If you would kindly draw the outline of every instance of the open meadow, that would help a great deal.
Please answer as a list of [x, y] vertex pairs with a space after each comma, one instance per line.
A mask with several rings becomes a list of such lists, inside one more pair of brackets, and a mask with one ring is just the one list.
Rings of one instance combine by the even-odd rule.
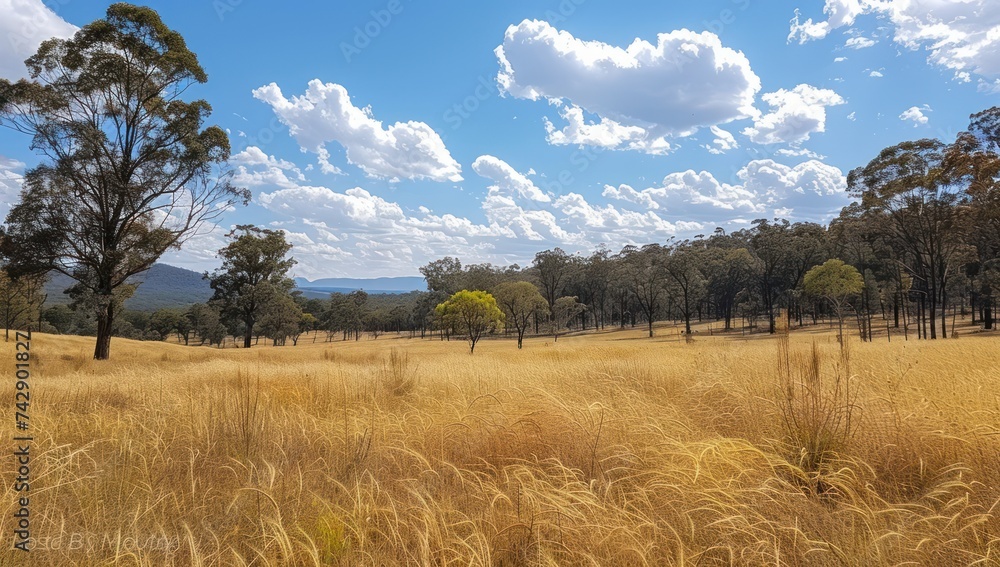
[[[662, 328], [652, 340], [641, 330], [526, 340], [522, 351], [511, 340], [483, 340], [472, 357], [465, 342], [395, 338], [326, 343], [305, 336], [294, 348], [221, 349], [114, 339], [112, 362], [92, 360], [93, 338], [35, 334], [32, 343], [32, 565], [858, 565], [1000, 565], [1000, 355], [996, 336], [965, 335], [953, 340], [862, 343], [852, 337], [843, 353], [832, 333], [794, 330], [789, 338], [698, 335], [693, 342], [681, 342], [673, 328]], [[14, 466], [7, 452], [0, 522], [4, 534], [12, 532]], [[0, 420], [13, 432], [13, 386], [5, 379]], [[19, 551], [0, 550], [0, 565], [19, 564]], [[2, 355], [13, 359], [13, 341]]]

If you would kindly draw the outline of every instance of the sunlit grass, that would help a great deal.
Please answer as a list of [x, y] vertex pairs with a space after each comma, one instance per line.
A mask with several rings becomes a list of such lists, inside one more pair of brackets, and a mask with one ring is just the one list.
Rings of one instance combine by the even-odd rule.
[[[852, 430], [825, 446], [822, 459], [803, 459], [802, 434], [789, 424], [788, 375], [801, 391], [816, 384], [808, 418], [843, 405], [832, 388], [844, 362], [833, 333], [791, 333], [787, 377], [780, 376], [777, 339], [699, 336], [689, 344], [665, 328], [654, 339], [643, 339], [641, 331], [529, 340], [519, 352], [512, 341], [483, 340], [472, 357], [463, 341], [381, 339], [239, 350], [113, 340], [111, 363], [90, 361], [93, 339], [36, 335], [33, 341], [33, 422], [32, 565], [827, 565], [991, 565], [1000, 562], [1000, 354], [996, 337], [963, 336], [960, 340], [849, 344]], [[15, 495], [9, 480], [0, 499], [0, 530], [10, 535]], [[4, 380], [0, 418], [13, 435], [13, 380]], [[24, 557], [4, 548], [0, 564], [19, 564]], [[0, 459], [4, 479], [12, 479], [13, 459]]]

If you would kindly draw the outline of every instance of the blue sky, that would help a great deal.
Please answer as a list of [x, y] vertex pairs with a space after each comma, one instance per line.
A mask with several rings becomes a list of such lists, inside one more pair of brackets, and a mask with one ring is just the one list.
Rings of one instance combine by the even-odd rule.
[[[409, 0], [274, 4], [244, 0], [151, 3], [168, 25], [182, 33], [210, 76], [208, 83], [190, 92], [214, 105], [211, 121], [230, 131], [237, 180], [253, 191], [253, 204], [228, 213], [163, 261], [201, 271], [217, 266], [214, 255], [231, 225], [253, 223], [287, 231], [297, 260], [296, 275], [312, 278], [416, 275], [418, 266], [450, 254], [466, 263], [527, 264], [536, 251], [557, 246], [574, 253], [711, 233], [717, 226], [736, 231], [758, 217], [826, 222], [848, 203], [844, 176], [889, 145], [926, 136], [950, 140], [968, 124], [968, 115], [996, 104], [1000, 66], [1000, 9], [987, 0], [733, 0], [617, 3], [595, 0], [419, 3]], [[13, 79], [25, 74], [21, 62], [46, 36], [63, 35], [103, 15], [104, 5], [74, 1], [0, 0], [0, 31], [11, 40], [0, 44], [0, 76]], [[15, 200], [24, 169], [38, 163], [24, 136], [0, 130], [0, 213]]]

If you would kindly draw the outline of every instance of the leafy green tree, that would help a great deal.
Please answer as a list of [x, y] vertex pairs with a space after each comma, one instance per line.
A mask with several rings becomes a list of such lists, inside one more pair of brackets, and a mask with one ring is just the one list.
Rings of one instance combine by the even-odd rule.
[[573, 264], [571, 256], [559, 248], [536, 253], [532, 265], [532, 270], [539, 284], [540, 291], [545, 298], [551, 311], [556, 301], [562, 294], [566, 283], [570, 275]]
[[984, 328], [988, 330], [994, 327], [993, 313], [1000, 282], [1000, 107], [994, 107], [972, 115], [968, 131], [960, 133], [955, 141], [945, 153], [944, 165], [950, 176], [966, 189], [969, 200], [969, 217], [966, 222], [967, 228], [966, 242], [974, 247], [975, 252], [966, 269], [973, 312], [971, 321], [976, 322], [976, 310], [980, 311]]
[[368, 312], [364, 318], [364, 326], [371, 335], [373, 339], [376, 339], [388, 330], [392, 324], [391, 310], [380, 307]]
[[485, 291], [474, 291], [462, 290], [454, 294], [446, 301], [437, 306], [436, 312], [443, 321], [457, 332], [466, 336], [470, 346], [470, 354], [474, 353], [475, 346], [484, 334], [493, 331], [504, 322], [504, 315], [493, 296]]
[[765, 219], [754, 220], [752, 229], [739, 231], [735, 234], [748, 242], [748, 250], [754, 258], [752, 278], [757, 290], [758, 297], [767, 315], [769, 333], [774, 334], [776, 330], [776, 309], [780, 300], [787, 292], [795, 287], [796, 279], [794, 272], [796, 249], [796, 242], [792, 225], [786, 220], [776, 220], [772, 224]]
[[285, 240], [284, 232], [258, 228], [252, 225], [240, 225], [226, 236], [232, 241], [218, 252], [224, 263], [221, 268], [212, 274], [205, 274], [214, 292], [213, 300], [221, 306], [224, 314], [228, 313], [243, 323], [244, 348], [250, 348], [256, 323], [268, 303], [284, 296], [293, 288], [294, 283], [286, 274], [296, 261], [285, 256], [293, 247]]
[[967, 197], [946, 167], [945, 160], [946, 146], [939, 140], [924, 139], [905, 142], [885, 149], [865, 167], [852, 170], [848, 177], [848, 189], [853, 197], [860, 198], [863, 211], [887, 218], [885, 229], [897, 247], [905, 253], [901, 260], [927, 305], [931, 340], [937, 337], [936, 314], [941, 314], [941, 337], [946, 337], [946, 306], [949, 279], [965, 259], [968, 250], [963, 240], [963, 224], [968, 213]]
[[537, 316], [544, 317], [549, 315], [548, 304], [535, 285], [525, 281], [505, 282], [496, 286], [494, 293], [497, 303], [505, 315], [505, 323], [514, 329], [517, 335], [517, 342], [518, 350], [522, 348], [523, 338], [533, 318]]
[[433, 261], [419, 269], [419, 270], [426, 280], [429, 291], [441, 292], [449, 296], [460, 290], [459, 283], [462, 272], [462, 267], [461, 263], [458, 259], [450, 257], [445, 258]]
[[347, 294], [348, 301], [346, 305], [347, 309], [347, 321], [349, 330], [353, 333], [356, 341], [360, 340], [361, 334], [364, 328], [365, 322], [370, 311], [368, 304], [369, 294], [363, 290], [354, 290]]
[[51, 326], [60, 334], [69, 334], [73, 329], [75, 321], [75, 314], [68, 305], [56, 305], [43, 310], [41, 316], [43, 321]]
[[703, 273], [708, 260], [708, 256], [703, 246], [685, 241], [673, 246], [668, 250], [669, 254], [665, 258], [665, 269], [669, 280], [680, 299], [679, 305], [685, 322], [685, 333], [691, 335], [691, 320], [693, 312], [705, 293], [706, 285], [706, 280]]
[[260, 332], [266, 337], [272, 340], [273, 346], [284, 346], [288, 337], [296, 337], [292, 342], [297, 343], [297, 338], [301, 333], [301, 325], [303, 314], [301, 308], [290, 294], [286, 293], [275, 293], [263, 306], [259, 323]]
[[726, 331], [731, 330], [738, 295], [750, 285], [755, 260], [739, 240], [725, 234], [721, 229], [709, 239], [709, 246], [706, 251], [706, 259], [703, 268], [706, 279], [707, 292], [716, 309], [717, 315], [723, 319]]
[[665, 266], [664, 258], [665, 254], [663, 247], [657, 244], [649, 244], [640, 249], [630, 245], [621, 251], [622, 264], [622, 275], [626, 285], [637, 305], [646, 317], [649, 337], [654, 337], [653, 326], [656, 317], [667, 294], [665, 286], [668, 276]]
[[187, 316], [192, 329], [200, 338], [203, 344], [207, 341], [210, 345], [222, 343], [226, 336], [226, 328], [221, 320], [219, 312], [214, 306], [205, 303], [193, 304], [188, 310]]
[[[300, 319], [299, 326], [300, 333], [307, 333], [314, 332], [319, 328], [320, 320], [310, 312], [306, 312], [304, 311]], [[299, 334], [292, 335], [293, 341], [293, 346], [296, 346]], [[315, 342], [315, 334], [314, 336], [313, 342]]]
[[836, 313], [839, 323], [838, 340], [843, 341], [843, 312], [845, 305], [850, 298], [861, 293], [864, 288], [863, 278], [856, 268], [838, 259], [830, 259], [823, 264], [812, 268], [805, 275], [803, 279], [803, 285], [806, 292], [812, 296], [824, 298], [832, 306]]
[[9, 341], [9, 330], [26, 326], [30, 327], [31, 323], [39, 318], [41, 306], [45, 299], [43, 288], [45, 276], [27, 274], [13, 278], [9, 276], [8, 271], [0, 268], [0, 313], [5, 331], [5, 341]]
[[108, 359], [116, 308], [129, 290], [128, 278], [146, 270], [168, 249], [177, 247], [205, 223], [214, 220], [232, 203], [249, 201], [249, 191], [233, 186], [227, 164], [231, 148], [226, 132], [217, 126], [201, 129], [212, 108], [205, 100], [183, 101], [191, 85], [207, 82], [207, 75], [180, 35], [166, 26], [154, 10], [117, 2], [109, 7], [105, 17], [83, 27], [70, 39], [47, 39], [26, 62], [31, 78], [14, 83], [0, 79], [0, 123], [32, 137], [31, 147], [43, 156], [43, 162], [26, 173], [20, 200], [8, 213], [2, 251], [15, 272], [45, 273], [54, 270], [76, 279], [79, 296], [87, 295], [98, 321], [94, 359]]
[[[180, 327], [190, 330], [190, 324], [185, 312], [177, 309], [170, 309], [164, 308], [153, 312], [147, 325], [147, 330], [155, 331], [162, 337], [166, 337], [175, 332], [180, 332]], [[184, 343], [187, 344], [187, 338]]]
[[556, 300], [553, 308], [552, 317], [553, 335], [556, 342], [561, 331], [565, 330], [569, 323], [571, 321], [586, 310], [586, 305], [578, 301], [577, 297], [573, 296], [564, 296]]

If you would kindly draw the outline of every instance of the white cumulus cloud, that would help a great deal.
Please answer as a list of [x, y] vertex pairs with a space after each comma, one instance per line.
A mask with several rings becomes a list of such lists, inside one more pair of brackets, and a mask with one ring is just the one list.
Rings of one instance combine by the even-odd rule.
[[734, 149], [738, 149], [739, 145], [732, 133], [713, 125], [710, 130], [715, 137], [711, 144], [707, 144], [703, 146], [712, 154], [722, 154]]
[[545, 202], [550, 202], [551, 198], [541, 190], [523, 174], [518, 172], [503, 160], [489, 155], [482, 155], [472, 165], [473, 169], [477, 174], [496, 183], [488, 189], [492, 192], [501, 193], [507, 195], [514, 195], [534, 201]]
[[426, 123], [414, 121], [400, 122], [384, 127], [381, 121], [376, 120], [370, 107], [358, 108], [351, 101], [347, 91], [343, 86], [313, 79], [303, 95], [286, 98], [277, 84], [273, 83], [254, 90], [252, 96], [270, 105], [281, 121], [289, 127], [291, 134], [301, 147], [318, 155], [323, 172], [337, 172], [329, 162], [328, 142], [337, 142], [345, 148], [347, 161], [359, 167], [369, 176], [393, 180], [404, 179], [423, 179], [454, 182], [462, 180], [461, 167], [452, 157], [440, 136]]
[[861, 36], [857, 36], [848, 39], [845, 43], [845, 47], [847, 48], [859, 50], [868, 48], [874, 46], [876, 42], [872, 39]]
[[[682, 30], [659, 34], [655, 43], [638, 38], [626, 47], [580, 39], [543, 21], [526, 20], [507, 29], [503, 43], [495, 51], [501, 68], [497, 78], [502, 92], [523, 99], [557, 101], [567, 126], [561, 129], [549, 123], [547, 127], [550, 143], [581, 144], [658, 153], [670, 151], [665, 136], [684, 137], [701, 128], [759, 115], [753, 103], [761, 83], [743, 53], [724, 46], [714, 33]], [[587, 123], [584, 112], [594, 115], [596, 119]]]
[[568, 124], [560, 130], [546, 117], [544, 121], [548, 143], [555, 145], [582, 145], [621, 150], [635, 150], [657, 155], [665, 155], [675, 148], [663, 137], [654, 137], [645, 128], [637, 126], [626, 126], [613, 120], [601, 117], [598, 122], [586, 123], [583, 109], [574, 105], [564, 105], [560, 102], [560, 114]]
[[659, 185], [637, 191], [628, 185], [606, 186], [602, 195], [608, 198], [634, 203], [651, 210], [662, 211], [674, 219], [700, 222], [704, 225], [721, 224], [746, 216], [761, 215], [779, 209], [788, 210], [787, 216], [814, 219], [831, 215], [847, 204], [846, 178], [839, 169], [816, 160], [805, 161], [795, 166], [788, 166], [769, 159], [751, 161], [737, 173], [738, 183], [723, 183], [709, 172], [688, 170], [667, 175]]
[[878, 0], [826, 0], [823, 10], [827, 17], [826, 21], [814, 21], [811, 17], [802, 23], [799, 10], [795, 9], [795, 15], [791, 22], [790, 32], [788, 38], [789, 42], [796, 40], [800, 43], [824, 38], [833, 30], [845, 26], [853, 25], [857, 17], [866, 11], [872, 2]]
[[913, 106], [901, 113], [899, 117], [901, 121], [911, 121], [916, 128], [929, 122], [929, 118], [925, 114], [925, 112], [930, 112], [931, 108], [926, 105], [921, 107]]
[[0, 218], [5, 218], [11, 206], [19, 200], [20, 191], [24, 180], [23, 175], [25, 164], [17, 160], [0, 155]]
[[833, 29], [853, 25], [857, 17], [865, 13], [883, 15], [888, 19], [894, 31], [893, 40], [902, 47], [912, 50], [925, 50], [929, 63], [951, 71], [957, 81], [969, 82], [973, 73], [981, 77], [981, 87], [988, 91], [1000, 83], [1000, 10], [996, 9], [996, 0], [826, 0], [824, 10], [828, 20], [817, 22], [810, 19], [801, 24], [798, 12], [792, 21], [789, 41], [796, 39], [801, 43], [826, 37]]
[[808, 140], [812, 133], [825, 131], [826, 115], [826, 107], [844, 104], [844, 99], [831, 89], [821, 89], [805, 84], [800, 84], [790, 91], [784, 89], [763, 95], [762, 99], [772, 107], [772, 111], [754, 120], [754, 125], [745, 129], [742, 133], [749, 137], [753, 142], [761, 144], [785, 143], [796, 143]]
[[53, 37], [69, 38], [79, 29], [62, 19], [42, 2], [38, 0], [0, 0], [0, 45], [0, 77], [12, 80], [28, 77], [28, 71], [22, 62], [35, 53], [42, 42]]

